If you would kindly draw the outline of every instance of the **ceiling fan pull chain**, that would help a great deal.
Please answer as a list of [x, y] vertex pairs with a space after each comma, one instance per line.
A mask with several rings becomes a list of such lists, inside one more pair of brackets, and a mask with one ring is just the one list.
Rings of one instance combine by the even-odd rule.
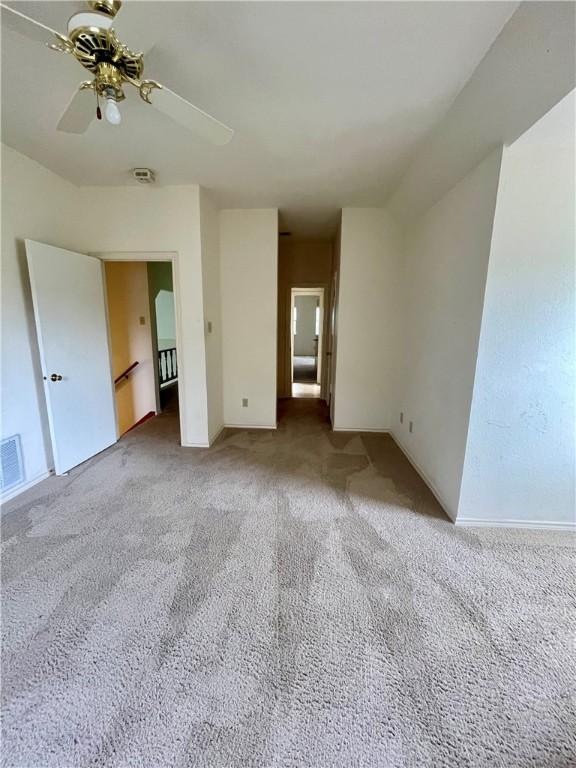
[[102, 114], [101, 109], [99, 103], [99, 94], [97, 89], [95, 89], [97, 103], [97, 107], [96, 114], [98, 120], [102, 120]]

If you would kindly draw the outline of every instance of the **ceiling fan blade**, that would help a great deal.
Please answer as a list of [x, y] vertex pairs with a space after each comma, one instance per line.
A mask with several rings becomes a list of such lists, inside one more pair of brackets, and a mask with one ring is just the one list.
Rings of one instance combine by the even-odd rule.
[[48, 43], [57, 34], [56, 31], [41, 23], [0, 2], [1, 14], [1, 20], [2, 26], [17, 32], [31, 39], [39, 42]]
[[225, 145], [230, 141], [234, 133], [232, 129], [200, 109], [169, 89], [164, 86], [160, 89], [154, 90], [151, 99], [152, 105], [157, 109], [171, 118], [176, 122], [189, 130], [198, 136], [203, 138], [216, 145]]
[[76, 91], [63, 114], [57, 126], [57, 130], [68, 133], [79, 134], [85, 133], [95, 116], [94, 101], [94, 94], [89, 90], [81, 90]]
[[145, 53], [153, 47], [157, 39], [156, 28], [154, 24], [150, 22], [150, 13], [146, 3], [134, 0], [130, 2], [124, 2], [114, 18], [112, 25], [118, 38], [131, 48], [135, 52], [141, 52]]

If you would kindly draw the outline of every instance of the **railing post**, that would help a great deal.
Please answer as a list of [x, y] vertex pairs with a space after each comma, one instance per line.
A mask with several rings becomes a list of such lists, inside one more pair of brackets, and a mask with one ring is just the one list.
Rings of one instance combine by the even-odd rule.
[[158, 360], [159, 378], [160, 384], [168, 383], [177, 379], [177, 372], [178, 368], [177, 363], [177, 352], [176, 348], [158, 350]]

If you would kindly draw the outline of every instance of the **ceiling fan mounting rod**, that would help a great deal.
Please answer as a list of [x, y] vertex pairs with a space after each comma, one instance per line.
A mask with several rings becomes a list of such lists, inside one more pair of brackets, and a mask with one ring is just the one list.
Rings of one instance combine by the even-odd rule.
[[121, 0], [90, 0], [89, 4], [93, 11], [105, 14], [112, 17], [116, 16], [121, 7], [122, 3]]

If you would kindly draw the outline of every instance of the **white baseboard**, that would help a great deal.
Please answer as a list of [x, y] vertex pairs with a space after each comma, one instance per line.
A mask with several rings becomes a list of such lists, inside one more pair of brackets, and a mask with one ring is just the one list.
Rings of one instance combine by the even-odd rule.
[[207, 442], [189, 443], [191, 442], [181, 442], [181, 446], [183, 447], [190, 448], [209, 448], [211, 445]]
[[265, 425], [239, 424], [235, 424], [229, 423], [224, 425], [224, 428], [241, 429], [246, 429], [244, 430], [252, 429], [273, 430], [277, 430], [277, 424], [269, 425]]
[[220, 427], [215, 430], [214, 434], [210, 437], [209, 438], [209, 446], [212, 446], [220, 436], [224, 430], [225, 429], [224, 425], [221, 425]]
[[336, 426], [332, 428], [332, 431], [337, 432], [359, 432], [383, 434], [390, 434], [391, 430], [388, 428], [377, 428], [355, 427], [344, 427]]
[[524, 520], [504, 519], [500, 520], [478, 519], [461, 517], [456, 519], [455, 524], [459, 526], [472, 527], [491, 527], [539, 530], [576, 531], [576, 523], [540, 520]]
[[54, 472], [48, 470], [35, 478], [19, 486], [8, 491], [0, 497], [0, 504], [3, 504], [15, 498], [24, 492], [51, 476]]
[[409, 462], [425, 483], [439, 504], [452, 522], [455, 522], [455, 517], [451, 512], [448, 505], [443, 499], [440, 493], [437, 489], [434, 484], [412, 456], [406, 447], [402, 443], [394, 432], [391, 430], [391, 435], [399, 448]]

